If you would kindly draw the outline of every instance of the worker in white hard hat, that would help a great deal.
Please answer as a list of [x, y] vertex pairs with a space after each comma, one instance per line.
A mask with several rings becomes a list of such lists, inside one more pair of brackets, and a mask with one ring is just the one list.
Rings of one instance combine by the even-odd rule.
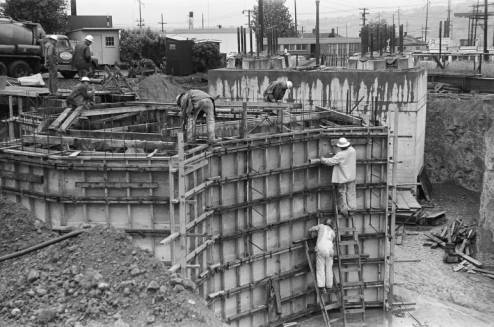
[[89, 86], [90, 80], [86, 75], [80, 79], [80, 83], [76, 85], [70, 95], [66, 98], [67, 105], [71, 106], [74, 109], [78, 107], [83, 106], [87, 109], [91, 106], [93, 99], [93, 93], [89, 91]]
[[79, 79], [85, 76], [92, 75], [92, 71], [93, 69], [91, 59], [91, 53], [90, 46], [94, 40], [93, 36], [87, 35], [82, 42], [77, 43], [75, 47], [72, 65], [78, 71]]
[[325, 222], [317, 225], [309, 229], [309, 232], [317, 232], [317, 240], [315, 249], [316, 255], [316, 281], [317, 287], [319, 287], [321, 291], [325, 292], [333, 287], [333, 274], [334, 246], [335, 233], [332, 225], [332, 221], [329, 217]]
[[47, 42], [45, 46], [45, 66], [48, 70], [49, 75], [48, 84], [50, 94], [55, 95], [58, 90], [58, 78], [57, 63], [57, 59], [56, 44], [58, 40], [56, 35], [48, 35]]
[[215, 109], [214, 98], [207, 93], [200, 90], [192, 89], [177, 95], [176, 100], [177, 106], [182, 109], [183, 121], [183, 129], [186, 134], [186, 138], [187, 142], [192, 142], [196, 137], [196, 123], [201, 113], [206, 115], [206, 124], [209, 142], [216, 142], [215, 131]]
[[322, 157], [321, 159], [321, 163], [329, 166], [333, 166], [332, 177], [332, 183], [337, 184], [338, 196], [338, 207], [339, 211], [343, 216], [348, 217], [351, 211], [356, 209], [356, 152], [349, 141], [344, 137], [340, 137], [337, 142], [336, 145], [339, 150], [334, 156], [328, 158]]
[[265, 91], [264, 92], [263, 96], [265, 101], [268, 102], [277, 102], [282, 100], [285, 95], [286, 91], [293, 88], [293, 84], [291, 81], [287, 81], [283, 80], [284, 81], [275, 81], [269, 84]]

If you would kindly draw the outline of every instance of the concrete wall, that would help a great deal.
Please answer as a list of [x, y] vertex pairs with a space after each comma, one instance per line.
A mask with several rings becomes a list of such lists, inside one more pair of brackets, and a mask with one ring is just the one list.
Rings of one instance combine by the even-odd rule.
[[208, 71], [209, 93], [233, 101], [263, 101], [263, 93], [270, 82], [277, 80], [291, 80], [294, 86], [292, 92], [287, 92], [284, 101], [302, 103], [305, 108], [315, 105], [334, 108], [345, 112], [347, 105], [347, 99], [351, 99], [348, 108], [356, 109], [352, 112], [368, 120], [374, 115], [385, 125], [393, 129], [393, 113], [396, 108], [400, 112], [399, 125], [400, 143], [400, 149], [408, 149], [399, 153], [398, 159], [403, 163], [398, 165], [398, 183], [414, 183], [423, 163], [423, 158], [425, 131], [427, 76], [423, 69], [418, 69], [387, 71], [340, 70], [308, 71], [252, 70], [237, 70], [222, 69]]

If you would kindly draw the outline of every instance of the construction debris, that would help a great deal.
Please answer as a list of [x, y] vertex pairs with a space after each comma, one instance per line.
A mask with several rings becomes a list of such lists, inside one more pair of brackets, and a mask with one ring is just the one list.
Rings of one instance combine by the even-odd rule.
[[424, 245], [430, 245], [433, 249], [439, 246], [446, 250], [443, 260], [446, 263], [459, 263], [461, 258], [462, 258], [478, 267], [482, 266], [481, 262], [471, 257], [474, 247], [476, 232], [473, 225], [465, 225], [461, 219], [456, 219], [456, 220], [447, 225], [442, 228], [441, 232], [437, 233], [423, 234], [431, 241]]

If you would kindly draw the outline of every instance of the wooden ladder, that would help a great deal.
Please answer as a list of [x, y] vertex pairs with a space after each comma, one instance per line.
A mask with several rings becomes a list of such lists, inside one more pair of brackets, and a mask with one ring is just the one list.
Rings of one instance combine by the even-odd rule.
[[[347, 316], [351, 314], [361, 314], [362, 322], [365, 323], [365, 310], [364, 287], [360, 245], [357, 231], [354, 224], [353, 216], [341, 217], [336, 212], [335, 224], [337, 256], [340, 285], [339, 284], [340, 294], [341, 310], [343, 318], [344, 326], [346, 326], [347, 320]], [[349, 281], [350, 274], [357, 273], [357, 281]], [[346, 220], [345, 227], [339, 227], [339, 219]]]
[[[305, 239], [304, 241], [306, 257], [308, 262], [311, 273], [313, 277], [315, 289], [318, 301], [323, 317], [325, 324], [325, 326], [330, 327], [333, 322], [339, 320], [339, 318], [330, 320], [328, 312], [330, 310], [335, 309], [340, 307], [340, 303], [336, 302], [334, 303], [330, 303], [331, 298], [330, 293], [322, 294], [317, 286], [316, 273], [314, 266], [314, 257], [310, 254], [315, 251], [309, 246], [310, 239]], [[325, 301], [327, 297], [328, 301]]]

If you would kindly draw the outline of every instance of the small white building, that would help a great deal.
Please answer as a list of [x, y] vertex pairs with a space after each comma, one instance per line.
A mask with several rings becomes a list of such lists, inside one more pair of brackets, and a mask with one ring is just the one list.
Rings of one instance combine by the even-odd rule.
[[70, 40], [76, 42], [74, 43], [82, 42], [87, 35], [91, 35], [94, 37], [94, 41], [91, 46], [92, 56], [98, 59], [98, 65], [113, 65], [116, 63], [120, 63], [119, 36], [120, 29], [109, 27], [94, 27], [90, 28], [82, 28], [70, 31], [67, 34]]

